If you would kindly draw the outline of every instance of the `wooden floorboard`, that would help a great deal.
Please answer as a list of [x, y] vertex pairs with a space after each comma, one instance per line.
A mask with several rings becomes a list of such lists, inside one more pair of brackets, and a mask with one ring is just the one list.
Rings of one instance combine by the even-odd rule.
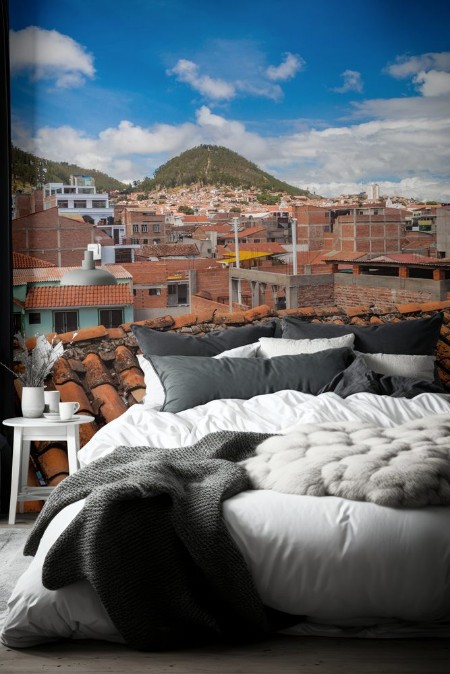
[[251, 645], [235, 647], [212, 647], [165, 653], [146, 653], [133, 651], [119, 645], [87, 641], [59, 643], [23, 650], [0, 648], [0, 674], [36, 674], [40, 673], [103, 674], [109, 673], [132, 674], [140, 673], [153, 674], [430, 674], [450, 674], [450, 645], [448, 640], [435, 639], [419, 640], [370, 640], [323, 638], [306, 638], [290, 636], [277, 636], [267, 641]]

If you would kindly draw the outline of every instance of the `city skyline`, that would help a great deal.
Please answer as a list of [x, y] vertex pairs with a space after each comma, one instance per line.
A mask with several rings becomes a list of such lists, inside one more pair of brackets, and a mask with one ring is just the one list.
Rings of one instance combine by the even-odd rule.
[[357, 192], [376, 181], [384, 194], [450, 201], [450, 42], [447, 32], [448, 4], [433, 0], [426, 6], [433, 19], [432, 29], [424, 25], [423, 3], [410, 2], [406, 12], [403, 3], [371, 0], [365, 3], [324, 1], [318, 5], [247, 0], [222, 7], [198, 0], [187, 3], [180, 0], [79, 3], [72, 0], [41, 0], [37, 3], [25, 0], [10, 4], [11, 50], [12, 134], [14, 144], [39, 156], [101, 170], [127, 183], [151, 175], [158, 166], [189, 148], [204, 143], [223, 145], [239, 153], [282, 180], [328, 197]]

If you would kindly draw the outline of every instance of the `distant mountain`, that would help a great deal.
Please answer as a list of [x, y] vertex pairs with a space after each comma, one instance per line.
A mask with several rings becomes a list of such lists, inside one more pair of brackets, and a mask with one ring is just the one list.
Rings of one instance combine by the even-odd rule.
[[96, 187], [98, 192], [125, 189], [126, 185], [102, 172], [92, 169], [83, 168], [76, 165], [65, 162], [56, 162], [39, 157], [12, 146], [11, 170], [13, 189], [21, 189], [42, 185], [48, 182], [61, 182], [65, 184], [69, 184], [69, 176], [77, 174], [88, 175], [94, 178]]
[[161, 166], [155, 171], [153, 179], [147, 178], [140, 182], [135, 189], [145, 191], [163, 188], [171, 188], [198, 184], [203, 186], [214, 185], [248, 189], [255, 188], [262, 191], [273, 192], [282, 192], [294, 195], [309, 195], [308, 191], [295, 187], [277, 179], [260, 169], [256, 165], [235, 152], [224, 147], [213, 145], [201, 145], [184, 152]]

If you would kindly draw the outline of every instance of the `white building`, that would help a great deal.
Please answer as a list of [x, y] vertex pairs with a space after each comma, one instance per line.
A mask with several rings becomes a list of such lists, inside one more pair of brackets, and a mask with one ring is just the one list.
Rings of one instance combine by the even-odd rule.
[[97, 193], [94, 180], [91, 176], [71, 175], [69, 186], [62, 183], [47, 183], [44, 187], [44, 210], [57, 204], [58, 210], [60, 215], [68, 217], [75, 216], [88, 216], [93, 219], [94, 224], [98, 224], [101, 219], [108, 223], [108, 218], [113, 217], [113, 209], [109, 204], [109, 193]]
[[369, 201], [372, 202], [378, 202], [379, 200], [380, 195], [379, 190], [379, 185], [376, 183], [374, 183], [370, 185], [369, 190]]

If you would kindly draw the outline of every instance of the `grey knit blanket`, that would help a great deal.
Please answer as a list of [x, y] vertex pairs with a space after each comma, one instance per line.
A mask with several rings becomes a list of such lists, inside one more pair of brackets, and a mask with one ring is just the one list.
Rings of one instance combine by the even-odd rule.
[[48, 552], [43, 566], [43, 584], [51, 591], [85, 578], [95, 589], [114, 624], [129, 646], [142, 650], [159, 650], [220, 640], [251, 639], [267, 635], [271, 628], [269, 617], [256, 591], [249, 571], [222, 518], [222, 501], [251, 487], [246, 471], [236, 463], [253, 454], [256, 446], [269, 436], [255, 433], [220, 432], [209, 435], [191, 447], [169, 449], [120, 447], [65, 479], [49, 497], [26, 543], [25, 555], [35, 555], [42, 534], [52, 518], [67, 505], [85, 497], [85, 505]]

